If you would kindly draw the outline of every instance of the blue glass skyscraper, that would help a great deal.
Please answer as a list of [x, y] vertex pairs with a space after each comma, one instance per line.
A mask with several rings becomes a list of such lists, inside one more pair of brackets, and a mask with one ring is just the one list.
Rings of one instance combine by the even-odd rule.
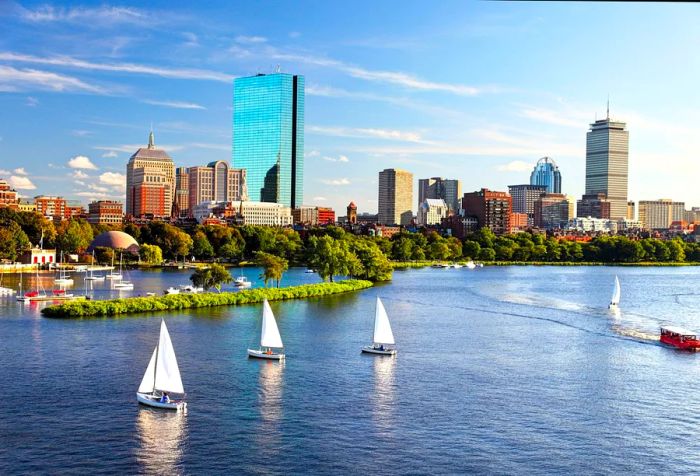
[[303, 204], [304, 119], [304, 76], [276, 73], [239, 78], [234, 81], [233, 120], [233, 163], [236, 168], [243, 168], [247, 170], [247, 187], [250, 200], [280, 203], [294, 208]]
[[561, 193], [561, 174], [556, 164], [552, 158], [548, 157], [544, 157], [539, 159], [531, 174], [530, 181], [530, 185], [536, 185], [547, 186], [547, 193]]

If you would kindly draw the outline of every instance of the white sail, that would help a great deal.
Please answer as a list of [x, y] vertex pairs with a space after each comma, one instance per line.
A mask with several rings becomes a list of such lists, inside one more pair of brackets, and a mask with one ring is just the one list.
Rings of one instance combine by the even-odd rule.
[[155, 376], [155, 390], [177, 393], [184, 393], [184, 390], [173, 346], [166, 326], [163, 320], [161, 324], [160, 337], [157, 352]]
[[150, 393], [154, 390], [155, 366], [157, 348], [155, 348], [144, 375], [140, 385], [137, 392], [144, 393]]
[[621, 293], [620, 284], [617, 276], [615, 276], [615, 282], [613, 294], [611, 300], [611, 304], [616, 305], [618, 305], [620, 300]]
[[392, 345], [395, 344], [394, 338], [387, 313], [379, 297], [377, 297], [375, 317], [375, 322], [373, 342], [376, 344], [388, 344]]
[[264, 303], [262, 329], [261, 336], [261, 340], [260, 342], [262, 347], [282, 348], [283, 346], [282, 340], [278, 329], [274, 315], [266, 299]]

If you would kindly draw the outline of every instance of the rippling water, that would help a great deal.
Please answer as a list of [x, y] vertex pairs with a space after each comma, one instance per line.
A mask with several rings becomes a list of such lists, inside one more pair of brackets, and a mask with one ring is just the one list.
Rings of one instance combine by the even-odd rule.
[[[37, 472], [203, 474], [226, 473], [527, 473], [666, 473], [695, 471], [700, 461], [698, 376], [700, 356], [659, 346], [657, 338], [661, 322], [699, 329], [700, 268], [498, 267], [475, 269], [429, 269], [397, 271], [393, 282], [362, 292], [319, 299], [272, 303], [288, 355], [286, 364], [246, 359], [246, 350], [258, 340], [261, 306], [218, 308], [165, 314], [188, 395], [189, 411], [183, 415], [138, 407], [134, 395], [156, 342], [160, 315], [88, 320], [51, 320], [40, 317], [37, 307], [0, 298], [0, 446], [0, 473]], [[375, 295], [383, 297], [400, 350], [394, 359], [359, 354], [371, 336]], [[188, 272], [132, 272], [137, 294], [187, 282]], [[606, 309], [616, 273], [622, 285], [621, 311], [615, 315]], [[286, 284], [319, 281], [316, 276], [292, 269], [285, 277]], [[107, 284], [93, 290], [97, 298], [110, 295]], [[251, 280], [258, 271], [245, 270]]]

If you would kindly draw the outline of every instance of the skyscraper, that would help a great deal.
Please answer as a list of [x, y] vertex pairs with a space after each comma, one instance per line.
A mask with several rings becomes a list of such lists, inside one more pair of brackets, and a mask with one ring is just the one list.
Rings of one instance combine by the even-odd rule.
[[246, 185], [246, 169], [232, 169], [226, 161], [214, 161], [205, 166], [195, 166], [188, 169], [189, 196], [188, 205], [189, 210], [203, 202], [227, 202], [243, 200], [247, 200]]
[[539, 199], [542, 194], [547, 193], [547, 185], [533, 185], [524, 184], [520, 185], [508, 185], [509, 193], [512, 198], [512, 212], [514, 213], [527, 214], [527, 226], [533, 226], [535, 217], [534, 210], [534, 205], [536, 200]]
[[272, 202], [280, 203], [293, 208], [301, 205], [303, 201], [304, 116], [304, 76], [278, 73], [239, 78], [234, 81], [233, 118], [233, 165], [239, 169], [246, 169], [249, 200], [255, 201]]
[[479, 228], [487, 227], [497, 234], [511, 233], [511, 227], [512, 199], [508, 193], [496, 191], [492, 191], [483, 187], [480, 191], [471, 192], [463, 194], [462, 205], [463, 213], [465, 217], [475, 217]]
[[378, 191], [378, 223], [386, 225], [407, 225], [411, 223], [413, 216], [412, 212], [413, 192], [413, 175], [409, 172], [397, 169], [386, 169], [379, 172]]
[[607, 199], [610, 203], [610, 219], [615, 220], [627, 218], [628, 178], [628, 149], [629, 135], [624, 122], [610, 120], [609, 111], [607, 117], [592, 124], [586, 140], [586, 178], [585, 191], [586, 195], [605, 194]]
[[164, 218], [171, 216], [174, 199], [175, 183], [175, 166], [169, 155], [163, 150], [155, 147], [153, 131], [149, 135], [149, 142], [147, 148], [139, 148], [131, 157], [127, 165], [126, 215], [135, 217], [150, 216]]
[[427, 179], [419, 179], [418, 184], [418, 190], [419, 198], [418, 203], [419, 209], [426, 199], [443, 199], [451, 212], [455, 213], [459, 212], [461, 196], [461, 184], [459, 180], [450, 179], [446, 179], [439, 177], [434, 177]]
[[561, 193], [561, 174], [556, 164], [552, 158], [548, 157], [544, 157], [539, 159], [532, 172], [530, 178], [530, 185], [537, 185], [546, 186], [546, 193]]

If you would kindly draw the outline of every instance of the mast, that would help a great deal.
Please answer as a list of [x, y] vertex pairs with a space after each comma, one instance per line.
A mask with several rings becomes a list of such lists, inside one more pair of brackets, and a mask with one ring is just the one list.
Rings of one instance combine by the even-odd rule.
[[158, 342], [156, 347], [156, 351], [154, 363], [154, 370], [153, 389], [152, 394], [155, 395], [156, 387], [156, 376], [158, 364], [158, 356], [160, 340], [160, 332]]

